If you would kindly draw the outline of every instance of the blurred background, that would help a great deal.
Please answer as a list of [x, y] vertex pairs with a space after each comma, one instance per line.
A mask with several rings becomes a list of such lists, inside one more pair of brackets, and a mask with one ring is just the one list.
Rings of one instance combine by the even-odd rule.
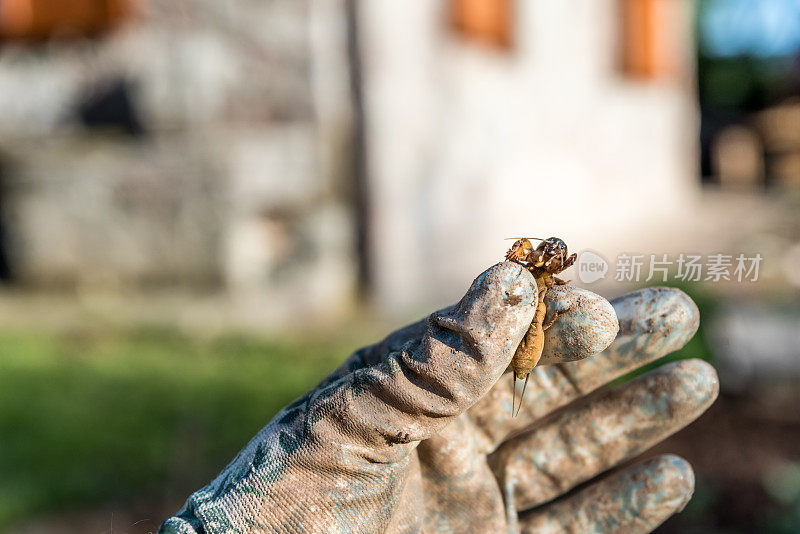
[[[667, 358], [700, 357], [715, 363], [721, 374], [721, 399], [698, 421], [657, 448], [685, 456], [697, 470], [697, 491], [684, 513], [668, 521], [659, 532], [800, 532], [800, 67], [800, 0], [370, 0], [0, 0], [0, 531], [26, 533], [151, 532], [195, 490], [212, 478], [277, 410], [320, 380], [355, 348], [458, 298], [476, 274], [503, 257], [510, 235], [560, 236], [576, 251], [591, 249], [612, 262], [620, 254], [762, 255], [758, 280], [668, 281], [690, 293], [702, 310], [701, 330], [682, 352]], [[612, 270], [606, 279], [586, 286], [611, 298], [654, 280], [615, 281]]]

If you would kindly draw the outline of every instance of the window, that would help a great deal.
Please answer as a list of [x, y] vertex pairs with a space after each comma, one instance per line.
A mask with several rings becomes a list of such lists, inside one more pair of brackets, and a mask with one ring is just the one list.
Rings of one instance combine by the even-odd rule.
[[128, 0], [0, 0], [0, 41], [23, 40], [29, 41], [44, 40], [54, 37], [90, 37], [104, 34], [133, 13]]
[[683, 36], [677, 24], [680, 19], [683, 3], [676, 0], [619, 0], [621, 40], [621, 66], [623, 73], [631, 77], [650, 80], [674, 76], [677, 71], [678, 40]]
[[510, 48], [513, 40], [512, 32], [513, 22], [512, 4], [513, 0], [450, 0], [452, 24], [458, 33], [466, 39], [496, 48]]

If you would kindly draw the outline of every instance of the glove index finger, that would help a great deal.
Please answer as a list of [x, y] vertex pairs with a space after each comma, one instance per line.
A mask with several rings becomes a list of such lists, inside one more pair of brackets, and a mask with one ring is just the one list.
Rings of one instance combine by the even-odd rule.
[[282, 410], [245, 448], [212, 483], [191, 496], [181, 513], [167, 522], [165, 531], [245, 531], [259, 525], [287, 532], [306, 526], [313, 531], [328, 531], [332, 525], [347, 524], [347, 531], [374, 532], [387, 530], [409, 484], [414, 484], [414, 457], [409, 454], [419, 442], [438, 432], [489, 390], [508, 365], [519, 342], [531, 323], [537, 299], [534, 277], [518, 264], [502, 263], [489, 268], [475, 280], [466, 295], [456, 305], [431, 315], [424, 336], [414, 336], [379, 362], [338, 377]]
[[[464, 297], [454, 306], [433, 314], [428, 318], [426, 331], [421, 339], [410, 341], [376, 365], [360, 369], [329, 387], [337, 390], [313, 400], [313, 411], [318, 413], [318, 430], [336, 431], [341, 439], [373, 462], [390, 462], [398, 460], [410, 451], [416, 443], [435, 434], [487, 393], [506, 369], [522, 337], [531, 323], [537, 302], [536, 284], [531, 274], [517, 263], [503, 262], [488, 269], [474, 281]], [[399, 444], [413, 444], [409, 447], [394, 447]]]

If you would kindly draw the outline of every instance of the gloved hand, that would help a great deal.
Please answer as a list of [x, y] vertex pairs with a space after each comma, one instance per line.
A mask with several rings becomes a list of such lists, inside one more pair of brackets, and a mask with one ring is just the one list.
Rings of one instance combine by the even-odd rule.
[[512, 380], [508, 365], [534, 314], [537, 294], [533, 277], [522, 266], [508, 262], [495, 265], [478, 277], [460, 302], [357, 352], [318, 387], [280, 412], [210, 484], [191, 496], [182, 510], [162, 525], [163, 533], [296, 532], [648, 532], [684, 506], [693, 491], [693, 472], [685, 460], [667, 455], [645, 461], [593, 482], [561, 500], [554, 499], [655, 444], [699, 416], [715, 399], [719, 385], [713, 368], [701, 361], [691, 360], [664, 366], [617, 389], [586, 396], [615, 378], [683, 346], [698, 327], [698, 311], [687, 295], [673, 289], [647, 289], [616, 299], [612, 305], [593, 293], [569, 286], [554, 287], [547, 291], [548, 315], [559, 314], [547, 332], [541, 365], [533, 370], [520, 415], [511, 418]]

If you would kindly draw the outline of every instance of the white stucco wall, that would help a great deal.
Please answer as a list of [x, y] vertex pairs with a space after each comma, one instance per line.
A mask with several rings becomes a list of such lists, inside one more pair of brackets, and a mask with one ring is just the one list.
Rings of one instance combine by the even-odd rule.
[[691, 47], [688, 2], [682, 3], [673, 22], [687, 73], [677, 79], [649, 83], [624, 78], [614, 64], [618, 53], [616, 2], [612, 0], [529, 0], [516, 2], [516, 46], [508, 53], [462, 42], [448, 27], [444, 0], [378, 0], [360, 3], [372, 217], [372, 257], [377, 301], [386, 306], [399, 309], [456, 298], [473, 276], [501, 257], [509, 243], [502, 238], [523, 235], [563, 237], [572, 247], [606, 250], [621, 246], [680, 215], [696, 190], [694, 164], [696, 121], [691, 83]]

